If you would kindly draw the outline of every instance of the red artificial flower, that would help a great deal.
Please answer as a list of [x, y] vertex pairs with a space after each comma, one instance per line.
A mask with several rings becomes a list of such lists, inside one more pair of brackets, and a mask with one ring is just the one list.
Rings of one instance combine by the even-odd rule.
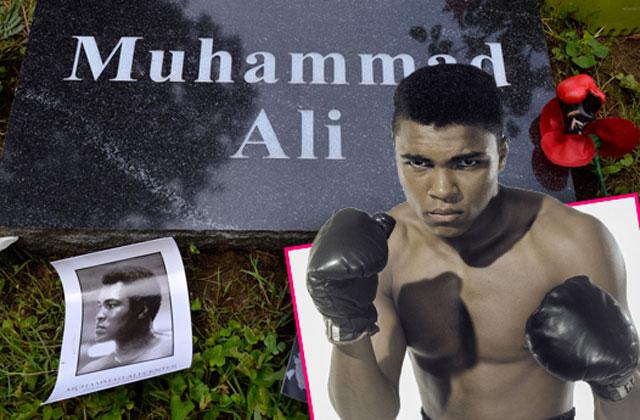
[[605, 95], [598, 87], [594, 80], [589, 76], [584, 74], [580, 74], [564, 80], [557, 85], [556, 90], [557, 98], [563, 103], [571, 105], [577, 105], [582, 103], [587, 97], [589, 93], [599, 99], [602, 105], [605, 101]]
[[621, 118], [607, 118], [596, 120], [591, 123], [585, 128], [584, 133], [588, 135], [595, 134], [601, 141], [601, 145], [599, 149], [599, 155], [607, 157], [620, 158], [625, 154], [631, 152], [640, 142], [640, 129], [634, 125], [631, 121]]
[[595, 155], [595, 145], [590, 137], [580, 134], [566, 134], [563, 115], [558, 99], [554, 98], [543, 107], [540, 120], [541, 147], [544, 153], [550, 161], [558, 165], [568, 167], [576, 167], [583, 166], [589, 163]]
[[576, 167], [583, 166], [592, 161], [596, 154], [596, 146], [590, 135], [595, 135], [600, 139], [599, 155], [618, 158], [634, 149], [640, 142], [640, 130], [631, 121], [619, 118], [607, 118], [595, 121], [595, 114], [605, 100], [605, 95], [597, 86], [592, 78], [586, 75], [578, 75], [565, 80], [558, 84], [556, 91], [557, 97], [548, 102], [544, 107], [541, 113], [540, 122], [541, 147], [544, 153], [550, 161], [558, 165], [568, 167]]

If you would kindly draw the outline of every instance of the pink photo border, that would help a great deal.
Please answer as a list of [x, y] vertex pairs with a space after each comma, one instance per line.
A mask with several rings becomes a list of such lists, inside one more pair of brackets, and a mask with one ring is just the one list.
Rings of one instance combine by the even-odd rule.
[[600, 198], [582, 201], [567, 203], [568, 206], [574, 207], [584, 205], [593, 204], [618, 200], [623, 199], [633, 198], [635, 206], [638, 225], [640, 229], [640, 205], [639, 196], [637, 192], [632, 193], [614, 196]]
[[297, 337], [302, 365], [304, 374], [306, 397], [309, 410], [310, 419], [314, 420], [313, 404], [310, 391], [309, 382], [307, 371], [305, 354], [298, 314], [298, 309], [296, 300], [290, 261], [289, 253], [293, 251], [304, 249], [311, 248], [312, 244], [306, 244], [302, 245], [289, 247], [284, 248], [289, 285], [294, 313], [295, 324], [296, 324]]
[[[309, 409], [310, 419], [314, 420], [313, 404], [311, 396], [307, 371], [305, 354], [298, 314], [298, 309], [296, 300], [290, 261], [289, 253], [293, 251], [311, 248], [312, 244], [302, 244], [304, 245], [293, 246], [284, 248], [290, 292], [291, 296], [297, 333], [297, 337], [304, 374], [306, 396]], [[638, 193], [632, 193], [621, 195], [601, 198], [575, 202], [567, 203], [568, 206], [575, 207], [583, 205], [593, 204], [631, 198], [634, 199], [638, 227], [640, 228], [640, 202]]]

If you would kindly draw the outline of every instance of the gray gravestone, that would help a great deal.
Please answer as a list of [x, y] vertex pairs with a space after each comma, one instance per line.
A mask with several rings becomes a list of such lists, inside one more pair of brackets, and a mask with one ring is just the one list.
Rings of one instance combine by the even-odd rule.
[[450, 61], [476, 64], [492, 74], [503, 92], [508, 118], [506, 134], [512, 139], [509, 165], [501, 180], [506, 184], [544, 191], [566, 201], [574, 197], [567, 173], [547, 165], [535, 145], [535, 120], [543, 104], [554, 95], [547, 55], [535, 3], [527, 0], [351, 1], [194, 1], [141, 0], [133, 1], [40, 0], [38, 6], [0, 168], [0, 234], [17, 233], [41, 240], [65, 237], [70, 241], [110, 235], [131, 240], [133, 234], [186, 231], [196, 239], [201, 232], [217, 232], [208, 238], [232, 239], [317, 230], [336, 208], [351, 206], [371, 211], [387, 210], [404, 199], [396, 176], [390, 130], [393, 92], [396, 82], [416, 67]]

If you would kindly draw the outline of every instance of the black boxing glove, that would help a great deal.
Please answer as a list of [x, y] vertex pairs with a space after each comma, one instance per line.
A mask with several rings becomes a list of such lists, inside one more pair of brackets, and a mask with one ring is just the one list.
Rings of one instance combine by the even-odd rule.
[[598, 396], [615, 402], [625, 397], [633, 387], [634, 371], [638, 365], [639, 353], [638, 335], [632, 323], [612, 296], [592, 283], [588, 277], [577, 276], [554, 288], [545, 297], [540, 305], [527, 321], [525, 338], [529, 350], [537, 361], [550, 373], [566, 381], [586, 380]]
[[379, 330], [376, 324], [377, 312], [373, 304], [377, 289], [378, 280], [377, 275], [386, 266], [388, 255], [387, 240], [395, 225], [394, 219], [385, 214], [369, 215], [359, 210], [348, 208], [339, 211], [323, 225], [314, 240], [310, 253], [307, 275], [307, 288], [316, 306], [325, 319], [326, 332], [330, 342], [337, 343], [353, 340], [366, 333], [372, 335]]

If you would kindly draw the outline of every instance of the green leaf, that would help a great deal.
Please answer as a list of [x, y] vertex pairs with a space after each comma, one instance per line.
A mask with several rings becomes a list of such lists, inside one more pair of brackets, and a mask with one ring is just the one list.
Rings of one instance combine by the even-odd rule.
[[113, 407], [111, 410], [99, 417], [100, 420], [121, 420], [122, 416], [120, 411], [117, 407]]
[[578, 42], [568, 42], [565, 46], [565, 52], [571, 57], [575, 57], [580, 55], [581, 54], [581, 50], [580, 45]]
[[194, 385], [190, 389], [189, 393], [191, 400], [196, 401], [200, 410], [205, 410], [212, 400], [209, 387], [200, 380], [195, 380]]
[[556, 60], [561, 61], [563, 61], [567, 59], [567, 54], [561, 48], [555, 47], [551, 51]]
[[238, 350], [242, 342], [242, 341], [239, 336], [235, 335], [232, 336], [227, 338], [227, 339], [223, 344], [224, 352], [226, 355], [235, 356], [235, 352], [236, 354]]
[[264, 387], [258, 387], [257, 398], [261, 412], [266, 415], [271, 404], [271, 395], [268, 389]]
[[279, 408], [276, 408], [276, 411], [273, 418], [275, 419], [273, 420], [286, 420], [286, 418], [282, 412], [281, 412]]
[[631, 191], [628, 186], [622, 185], [621, 186], [617, 186], [614, 190], [614, 195], [618, 195], [625, 194], [631, 192]]
[[220, 411], [215, 407], [210, 407], [205, 413], [203, 417], [202, 416], [203, 420], [213, 420], [217, 419], [220, 414]]
[[609, 49], [604, 45], [600, 43], [597, 39], [593, 38], [592, 38], [588, 40], [588, 44], [591, 48], [594, 55], [600, 58], [604, 58], [608, 56], [609, 52]]
[[618, 162], [624, 167], [629, 167], [633, 165], [634, 161], [634, 157], [630, 154], [625, 154], [621, 160]]
[[255, 334], [252, 329], [248, 327], [244, 327], [243, 332], [245, 339], [250, 345], [254, 345], [258, 342], [258, 338]]
[[196, 255], [200, 254], [200, 250], [198, 248], [195, 244], [189, 244], [189, 253], [192, 255]]
[[620, 82], [620, 87], [628, 89], [638, 92], [640, 92], [640, 84], [635, 78], [633, 74], [627, 74], [619, 73], [615, 76]]
[[236, 393], [232, 394], [230, 398], [233, 403], [239, 406], [243, 406], [245, 403], [245, 399], [243, 395], [241, 394]]
[[196, 299], [193, 299], [190, 305], [190, 309], [194, 312], [199, 311], [202, 309], [202, 304], [199, 298], [194, 298]]
[[184, 377], [182, 373], [174, 373], [169, 379], [170, 389], [173, 395], [180, 396], [186, 390], [187, 386]]
[[178, 395], [174, 395], [171, 397], [170, 404], [171, 416], [172, 420], [181, 420], [186, 419], [188, 415], [196, 406], [190, 401], [182, 401]]
[[616, 164], [612, 164], [612, 165], [603, 166], [601, 170], [603, 175], [614, 174], [619, 172], [622, 168], [621, 166]]
[[64, 412], [62, 408], [61, 407], [57, 407], [53, 410], [52, 417], [52, 418], [57, 420], [58, 419], [62, 418], [64, 416]]
[[287, 367], [283, 367], [277, 371], [273, 371], [270, 369], [265, 369], [261, 372], [260, 379], [264, 382], [264, 386], [269, 386], [275, 382], [279, 382], [283, 379], [286, 368]]
[[572, 60], [575, 64], [584, 69], [589, 68], [595, 65], [597, 63], [596, 62], [595, 58], [591, 55], [582, 55], [577, 57], [573, 57]]
[[273, 354], [275, 355], [280, 353], [281, 352], [280, 348], [277, 344], [277, 337], [275, 334], [271, 333], [269, 334], [268, 334], [264, 341], [266, 347], [269, 353]]
[[48, 406], [45, 406], [42, 412], [42, 420], [49, 420], [51, 419], [53, 414], [53, 410], [50, 405], [46, 405]]
[[236, 369], [252, 380], [257, 376], [257, 372], [255, 369], [255, 363], [253, 358], [249, 354], [243, 353], [239, 358], [240, 362], [237, 364]]
[[21, 1], [17, 0], [12, 0], [8, 8], [4, 8], [0, 9], [0, 39], [5, 40], [19, 34], [25, 27], [20, 14], [20, 9]]
[[32, 315], [33, 316], [31, 316], [20, 321], [20, 327], [23, 328], [28, 328], [36, 324], [38, 320], [38, 318], [37, 317]]
[[221, 345], [216, 345], [215, 347], [207, 349], [203, 354], [203, 358], [207, 361], [210, 367], [214, 367], [218, 366], [219, 367], [224, 366], [225, 360], [224, 347]]

